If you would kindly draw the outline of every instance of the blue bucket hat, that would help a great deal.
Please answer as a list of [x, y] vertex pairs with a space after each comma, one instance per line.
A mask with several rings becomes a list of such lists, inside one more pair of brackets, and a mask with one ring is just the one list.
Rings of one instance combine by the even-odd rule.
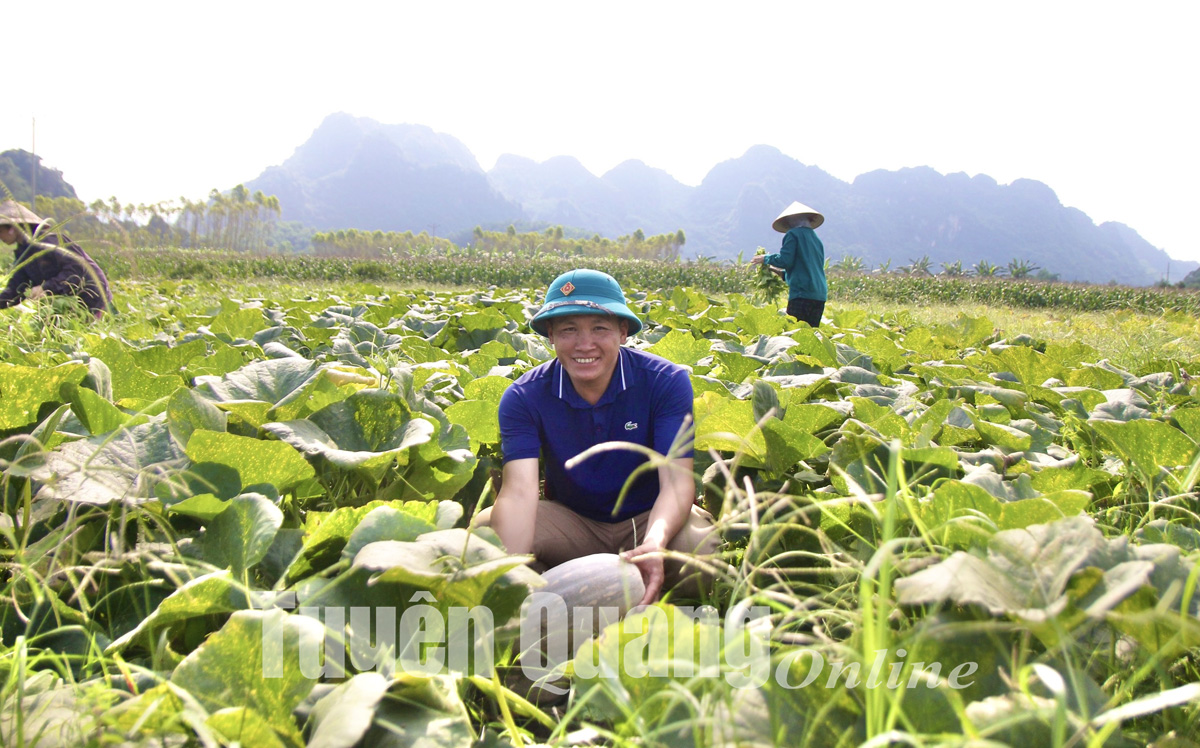
[[529, 324], [539, 334], [547, 336], [546, 322], [551, 318], [579, 314], [609, 314], [625, 320], [629, 323], [628, 335], [634, 335], [642, 329], [642, 321], [627, 307], [625, 296], [618, 282], [608, 274], [590, 269], [578, 269], [562, 274], [552, 282], [548, 290], [542, 307]]

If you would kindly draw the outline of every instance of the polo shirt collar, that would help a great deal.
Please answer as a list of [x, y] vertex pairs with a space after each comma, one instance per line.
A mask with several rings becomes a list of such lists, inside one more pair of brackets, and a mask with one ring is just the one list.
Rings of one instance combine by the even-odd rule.
[[632, 373], [624, 347], [619, 347], [618, 352], [618, 361], [606, 390], [594, 406], [586, 401], [578, 394], [560, 362], [555, 359], [555, 370], [552, 385], [553, 390], [556, 395], [570, 405], [580, 408], [588, 408], [605, 405], [615, 400], [616, 396], [627, 389], [632, 380]]

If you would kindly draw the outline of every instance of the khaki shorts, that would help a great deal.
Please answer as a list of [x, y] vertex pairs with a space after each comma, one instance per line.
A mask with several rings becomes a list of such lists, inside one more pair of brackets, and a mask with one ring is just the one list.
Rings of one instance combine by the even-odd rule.
[[[599, 553], [617, 553], [635, 548], [645, 537], [650, 511], [645, 512], [630, 519], [614, 523], [601, 522], [586, 518], [555, 502], [542, 500], [538, 504], [532, 551], [536, 561], [530, 566], [539, 572], [573, 559]], [[702, 557], [714, 554], [719, 544], [719, 536], [714, 530], [714, 518], [700, 506], [692, 505], [688, 520], [667, 546], [668, 550]], [[667, 558], [664, 563], [664, 589], [678, 588], [680, 593], [694, 596], [698, 591], [698, 583], [707, 587], [711, 577], [693, 568], [685, 573], [683, 561]], [[479, 513], [472, 524], [476, 526], [489, 526], [492, 508], [488, 508]]]

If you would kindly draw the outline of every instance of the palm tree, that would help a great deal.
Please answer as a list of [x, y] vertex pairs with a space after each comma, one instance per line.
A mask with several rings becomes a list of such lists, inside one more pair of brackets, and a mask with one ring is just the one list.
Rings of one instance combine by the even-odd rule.
[[941, 263], [942, 271], [942, 275], [950, 277], [961, 277], [967, 274], [962, 265], [962, 260], [958, 260], [952, 263]]
[[1039, 269], [1039, 266], [1027, 260], [1018, 260], [1014, 257], [1008, 264], [1009, 275], [1014, 279], [1022, 279], [1031, 276], [1035, 271]]
[[861, 272], [865, 266], [863, 258], [848, 254], [842, 256], [837, 263], [831, 265], [832, 269], [840, 272], [851, 273]]
[[980, 277], [998, 277], [1002, 275], [1004, 271], [1002, 267], [992, 264], [985, 260], [980, 260], [973, 268], [975, 274]]
[[930, 272], [931, 262], [928, 255], [924, 255], [918, 259], [910, 259], [910, 264], [903, 269], [910, 275], [923, 276], [929, 276], [933, 274]]

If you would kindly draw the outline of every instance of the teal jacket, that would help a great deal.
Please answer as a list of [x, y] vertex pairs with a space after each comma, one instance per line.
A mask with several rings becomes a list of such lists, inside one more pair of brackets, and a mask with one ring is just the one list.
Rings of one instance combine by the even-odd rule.
[[827, 301], [827, 284], [824, 269], [825, 258], [823, 245], [811, 227], [798, 227], [790, 230], [784, 236], [780, 252], [767, 255], [764, 262], [772, 266], [784, 269], [784, 277], [789, 287], [789, 299], [801, 298], [822, 301]]

